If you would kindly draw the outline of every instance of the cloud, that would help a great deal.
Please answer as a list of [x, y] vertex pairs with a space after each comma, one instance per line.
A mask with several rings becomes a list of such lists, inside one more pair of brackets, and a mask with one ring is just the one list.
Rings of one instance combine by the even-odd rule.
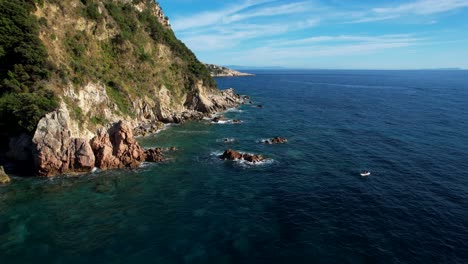
[[333, 36], [318, 36], [294, 40], [280, 41], [275, 43], [274, 46], [303, 46], [322, 43], [328, 43], [328, 45], [335, 45], [341, 43], [354, 43], [358, 42], [373, 43], [410, 43], [420, 41], [424, 39], [420, 38], [416, 38], [409, 34], [387, 34], [389, 35], [371, 36], [343, 35]]
[[414, 2], [402, 4], [394, 6], [380, 7], [373, 8], [371, 12], [363, 13], [361, 18], [355, 19], [347, 23], [364, 23], [388, 20], [397, 19], [404, 16], [413, 15], [430, 15], [447, 12], [463, 8], [468, 7], [468, 0], [419, 0]]
[[202, 27], [212, 25], [219, 23], [226, 17], [248, 8], [258, 5], [274, 1], [275, 0], [247, 0], [240, 4], [232, 5], [220, 10], [203, 12], [188, 17], [178, 18], [176, 17], [172, 19], [172, 26], [174, 30], [179, 31], [194, 28]]
[[416, 38], [409, 34], [402, 34], [400, 35], [387, 35], [371, 36], [351, 35], [329, 36], [320, 36], [290, 41], [286, 41], [247, 50], [240, 52], [235, 52], [228, 54], [231, 60], [226, 63], [236, 64], [245, 61], [254, 61], [260, 64], [273, 65], [286, 61], [291, 62], [297, 61], [312, 60], [315, 58], [332, 58], [338, 56], [356, 56], [367, 55], [377, 53], [384, 51], [419, 45], [424, 43], [422, 38]]
[[461, 8], [468, 7], [468, 0], [420, 0], [412, 3], [403, 4], [395, 7], [374, 8], [373, 11], [378, 14], [389, 14], [393, 15], [412, 14], [425, 15], [445, 12], [450, 11]]
[[301, 13], [305, 10], [309, 9], [310, 4], [307, 2], [299, 2], [297, 3], [293, 3], [276, 6], [263, 8], [249, 12], [241, 13], [234, 14], [222, 20], [226, 23], [231, 23], [242, 20], [259, 17], [268, 17], [280, 15], [292, 14], [297, 13]]
[[224, 26], [218, 26], [213, 28], [207, 32], [202, 32], [198, 31], [182, 34], [183, 38], [185, 42], [189, 43], [190, 48], [199, 51], [221, 50], [234, 47], [242, 43], [255, 39], [261, 39], [279, 35], [296, 30], [300, 30], [316, 26], [319, 22], [318, 18], [304, 21], [285, 23], [255, 24], [233, 24], [228, 27]]

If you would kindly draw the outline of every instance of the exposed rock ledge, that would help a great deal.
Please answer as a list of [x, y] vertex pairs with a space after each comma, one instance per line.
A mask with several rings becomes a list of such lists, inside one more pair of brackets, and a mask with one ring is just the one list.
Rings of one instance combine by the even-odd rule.
[[[83, 135], [74, 130], [68, 109], [64, 103], [59, 109], [47, 115], [39, 121], [33, 140], [33, 156], [38, 175], [48, 177], [62, 174], [90, 172], [95, 167], [105, 170], [119, 168], [136, 168], [144, 161], [162, 161], [159, 150], [144, 150], [134, 138], [132, 122], [126, 121], [120, 121], [114, 124], [108, 129], [100, 128], [92, 138], [85, 138], [76, 135]], [[198, 119], [215, 112], [239, 105], [242, 100], [240, 96], [234, 93], [233, 89], [226, 90], [213, 93], [207, 93], [201, 83], [195, 91], [187, 97], [184, 112], [172, 115], [172, 119], [163, 121], [182, 122], [189, 119]]]

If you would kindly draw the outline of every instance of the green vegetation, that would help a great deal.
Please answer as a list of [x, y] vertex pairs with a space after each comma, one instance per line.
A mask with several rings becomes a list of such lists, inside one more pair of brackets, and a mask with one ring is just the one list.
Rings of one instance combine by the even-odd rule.
[[[184, 44], [176, 38], [171, 29], [163, 25], [153, 13], [154, 0], [134, 0], [129, 2], [105, 0], [0, 0], [0, 133], [7, 136], [23, 132], [32, 133], [40, 119], [47, 113], [57, 108], [59, 95], [68, 106], [72, 118], [82, 124], [103, 124], [108, 121], [94, 112], [91, 116], [86, 116], [73, 100], [65, 98], [62, 94], [65, 88], [72, 84], [76, 90], [90, 82], [104, 84], [109, 97], [122, 115], [134, 116], [133, 101], [144, 96], [151, 98], [155, 96], [155, 91], [164, 84], [170, 90], [172, 102], [181, 104], [185, 94], [193, 89], [193, 85], [201, 79], [208, 88], [216, 89], [216, 85], [206, 68]], [[37, 18], [32, 14], [39, 7], [49, 8], [51, 4], [57, 6], [60, 11], [54, 16], [49, 16], [45, 11], [45, 17]], [[63, 17], [79, 20], [86, 19], [86, 25], [79, 30], [75, 24], [64, 23], [59, 27], [51, 27], [58, 24]], [[141, 12], [135, 9], [135, 4], [144, 4], [148, 7]], [[42, 41], [38, 38], [41, 31]]]
[[0, 130], [3, 135], [9, 135], [23, 132], [32, 133], [40, 119], [47, 113], [57, 107], [57, 100], [53, 92], [44, 88], [44, 84], [50, 77], [53, 67], [47, 60], [47, 51], [43, 44], [38, 37], [39, 22], [31, 13], [35, 8], [34, 1], [41, 5], [44, 1], [22, 0], [0, 0], [0, 118]]

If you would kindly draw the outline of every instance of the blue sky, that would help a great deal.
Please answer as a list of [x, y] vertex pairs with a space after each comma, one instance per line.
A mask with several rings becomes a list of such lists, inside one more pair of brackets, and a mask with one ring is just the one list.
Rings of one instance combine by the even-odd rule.
[[169, 18], [176, 34], [197, 56], [203, 62], [225, 65], [260, 66], [281, 66], [297, 68], [398, 69], [468, 67], [468, 0], [360, 0], [308, 0], [248, 0], [230, 1], [208, 0], [159, 0], [160, 4]]

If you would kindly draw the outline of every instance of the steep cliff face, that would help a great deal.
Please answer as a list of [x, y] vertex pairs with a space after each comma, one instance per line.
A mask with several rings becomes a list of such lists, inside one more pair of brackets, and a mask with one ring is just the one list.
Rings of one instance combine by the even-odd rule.
[[134, 124], [158, 120], [171, 121], [178, 115], [191, 108], [186, 102], [186, 97], [197, 91], [199, 83], [210, 93], [218, 92], [215, 84], [208, 72], [189, 49], [175, 37], [170, 27], [169, 21], [158, 4], [150, 0], [80, 0], [58, 1], [46, 0], [43, 5], [34, 13], [45, 26], [41, 26], [40, 37], [49, 52], [50, 61], [54, 62], [58, 72], [49, 84], [51, 89], [61, 96], [71, 114], [72, 119], [78, 122], [84, 130], [95, 131], [96, 127], [124, 119]]
[[[115, 123], [123, 120], [131, 128], [141, 124], [161, 122], [181, 122], [188, 119], [199, 119], [205, 115], [237, 105], [240, 99], [232, 90], [220, 92], [207, 69], [185, 45], [175, 37], [169, 22], [158, 3], [152, 0], [0, 0], [0, 11], [6, 14], [7, 20], [0, 22], [0, 32], [7, 34], [17, 34], [4, 29], [14, 25], [21, 29], [24, 16], [30, 21], [24, 25], [32, 26], [21, 39], [12, 41], [8, 38], [4, 41], [0, 37], [0, 77], [4, 80], [0, 84], [0, 126], [11, 128], [3, 136], [10, 139], [10, 145], [21, 141], [23, 152], [32, 150], [32, 156], [36, 162], [39, 174], [49, 176], [71, 171], [89, 170], [97, 160], [91, 153], [90, 141], [101, 127], [108, 129]], [[23, 67], [24, 60], [13, 60], [16, 50], [12, 47], [36, 41], [38, 59]], [[33, 117], [18, 121], [10, 115], [26, 108]], [[11, 157], [27, 157], [31, 154], [10, 149]], [[20, 93], [24, 95], [24, 100], [14, 98]], [[33, 138], [31, 149], [26, 138]], [[40, 104], [36, 104], [35, 98], [40, 98]], [[37, 109], [27, 109], [33, 104]], [[17, 70], [19, 64], [24, 71]], [[122, 161], [115, 167], [122, 167]]]

